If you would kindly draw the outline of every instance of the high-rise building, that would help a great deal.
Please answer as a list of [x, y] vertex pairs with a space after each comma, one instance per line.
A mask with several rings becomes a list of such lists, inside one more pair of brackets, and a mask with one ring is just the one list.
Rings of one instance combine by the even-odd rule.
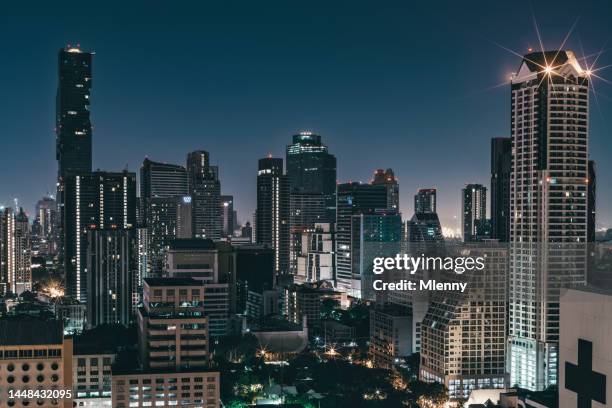
[[277, 274], [284, 274], [289, 272], [290, 226], [289, 178], [283, 172], [283, 159], [272, 157], [260, 159], [258, 163], [257, 189], [256, 230], [256, 243], [268, 245], [275, 250], [275, 269]]
[[138, 243], [135, 229], [97, 229], [88, 231], [87, 240], [87, 322], [89, 327], [94, 327], [104, 324], [121, 324], [127, 327], [133, 320], [133, 303], [132, 294], [137, 283], [138, 263]]
[[412, 315], [410, 309], [401, 305], [389, 303], [390, 304], [377, 304], [370, 312], [370, 337], [368, 353], [374, 365], [378, 367], [389, 369], [398, 364], [413, 353], [412, 344]]
[[99, 229], [130, 229], [136, 226], [136, 174], [126, 171], [113, 173], [97, 171], [92, 173], [67, 176], [65, 180], [63, 220], [63, 230], [65, 247], [64, 258], [64, 266], [66, 274], [66, 287], [68, 295], [84, 303], [87, 299], [87, 231]]
[[276, 285], [275, 266], [275, 253], [273, 249], [267, 246], [248, 244], [236, 247], [236, 309], [237, 313], [245, 313], [250, 316], [264, 316], [278, 310], [278, 306], [265, 301], [265, 299], [272, 299], [277, 300], [278, 295], [275, 289]]
[[469, 242], [473, 241], [476, 234], [476, 220], [482, 220], [486, 219], [486, 212], [487, 208], [486, 201], [486, 187], [480, 184], [467, 184], [463, 190], [462, 188], [462, 197], [461, 206], [463, 242]]
[[148, 212], [149, 200], [153, 198], [171, 198], [181, 196], [185, 196], [189, 194], [187, 170], [182, 166], [174, 164], [155, 162], [145, 157], [140, 170], [140, 196], [142, 200], [143, 210], [142, 208], [143, 220], [148, 224], [151, 220], [147, 216]]
[[376, 185], [385, 185], [387, 192], [387, 208], [394, 210], [399, 212], [399, 185], [395, 177], [394, 173], [392, 169], [377, 169], [374, 174], [371, 184]]
[[57, 142], [56, 157], [58, 161], [58, 176], [60, 180], [68, 174], [75, 173], [86, 173], [92, 171], [92, 127], [90, 119], [90, 100], [92, 81], [92, 53], [82, 51], [78, 46], [74, 47], [70, 46], [59, 50], [58, 59], [58, 70], [59, 78], [56, 105], [56, 130]]
[[194, 237], [199, 238], [206, 238], [214, 240], [219, 240], [222, 233], [221, 187], [218, 175], [218, 168], [214, 166], [210, 166], [209, 153], [205, 151], [202, 150], [189, 153], [187, 157], [187, 167], [189, 182], [189, 193], [192, 198], [192, 221], [193, 225], [192, 232]]
[[492, 238], [498, 239], [501, 242], [508, 242], [510, 234], [510, 181], [512, 166], [512, 145], [511, 138], [493, 138], [491, 141], [491, 184], [490, 188], [491, 202], [491, 218]]
[[297, 274], [297, 266], [298, 259], [301, 254], [303, 233], [313, 229], [315, 224], [324, 222], [327, 218], [325, 199], [324, 194], [312, 193], [306, 193], [293, 190], [290, 194], [290, 264], [289, 268], [292, 275]]
[[407, 228], [406, 241], [413, 243], [431, 243], [442, 242], [444, 239], [440, 222], [437, 213], [433, 212], [426, 212], [424, 213], [415, 213], [411, 219], [407, 221]]
[[507, 273], [507, 249], [492, 245], [488, 247], [477, 248], [463, 247], [457, 248], [462, 256], [482, 257], [486, 260], [484, 269], [471, 271], [463, 275], [458, 275], [453, 272], [440, 274], [439, 279], [446, 282], [461, 281], [467, 284], [465, 292], [455, 291], [431, 291], [431, 302], [421, 325], [421, 359], [419, 376], [422, 381], [435, 381], [444, 385], [448, 390], [451, 398], [467, 399], [472, 389], [487, 388], [503, 389], [509, 386], [505, 367], [506, 359], [506, 328], [507, 316], [506, 308], [507, 296], [505, 284]]
[[36, 203], [36, 211], [35, 218], [32, 227], [32, 235], [36, 237], [38, 249], [37, 250], [38, 254], [48, 256], [52, 256], [56, 254], [58, 249], [58, 226], [59, 218], [57, 210], [57, 204], [54, 198], [50, 197], [44, 197]]
[[352, 272], [360, 285], [360, 292], [352, 294], [364, 300], [374, 301], [376, 297], [373, 287], [374, 275], [372, 268], [375, 257], [393, 257], [400, 252], [402, 233], [402, 226], [401, 215], [392, 209], [375, 209], [361, 212], [352, 216], [351, 235], [351, 250], [353, 259]]
[[252, 239], [253, 237], [253, 230], [249, 221], [247, 221], [243, 227], [241, 229], [241, 237], [244, 238], [248, 238]]
[[596, 222], [596, 166], [594, 160], [589, 160], [588, 165], [588, 193], [587, 216], [587, 242], [595, 242]]
[[0, 293], [4, 294], [8, 292], [19, 294], [23, 292], [32, 290], [31, 252], [30, 228], [27, 216], [21, 207], [17, 213], [11, 208], [0, 209]]
[[176, 223], [176, 238], [183, 239], [192, 238], [193, 236], [192, 230], [193, 224], [192, 216], [193, 216], [192, 200], [192, 196], [184, 196], [179, 199], [176, 216], [177, 216]]
[[[138, 319], [141, 358], [144, 368], [163, 369], [175, 369], [199, 367], [205, 367], [209, 361], [209, 321], [204, 304], [205, 294], [201, 282], [190, 278], [148, 278], [144, 280], [143, 305], [139, 310]], [[160, 330], [171, 332], [173, 336], [166, 336], [160, 339]]]
[[353, 216], [375, 211], [379, 209], [386, 210], [388, 206], [387, 195], [387, 190], [385, 185], [364, 184], [356, 182], [338, 184], [337, 195], [336, 247], [336, 282], [338, 289], [348, 292], [350, 295], [358, 297], [361, 295], [361, 277], [355, 265], [359, 262], [359, 253], [353, 246], [354, 228], [355, 226]]
[[233, 235], [234, 231], [235, 219], [234, 217], [235, 213], [233, 205], [234, 201], [233, 196], [229, 195], [222, 195], [220, 199], [221, 201], [222, 223], [222, 232], [225, 237]]
[[90, 119], [90, 101], [92, 81], [92, 59], [93, 53], [82, 51], [78, 45], [74, 47], [69, 45], [65, 48], [58, 51], [58, 85], [56, 99], [56, 158], [58, 162], [58, 170], [57, 193], [59, 216], [59, 248], [60, 261], [66, 263], [64, 251], [66, 246], [73, 246], [73, 242], [65, 239], [69, 238], [64, 231], [65, 182], [68, 175], [85, 174], [92, 171], [92, 127]]
[[513, 153], [510, 192], [510, 215], [509, 344], [511, 384], [532, 390], [542, 390], [556, 383], [558, 378], [559, 304], [559, 292], [563, 286], [584, 284], [586, 280], [586, 250], [588, 215], [588, 147], [589, 75], [571, 51], [560, 50], [532, 53], [524, 56], [517, 74], [513, 77], [511, 85], [512, 131], [512, 147]]
[[302, 233], [300, 254], [297, 258], [297, 269], [295, 279], [298, 282], [316, 282], [324, 280], [333, 281], [335, 276], [334, 274], [335, 266], [335, 231], [333, 223], [316, 223], [314, 227], [303, 232]]
[[209, 334], [214, 337], [220, 337], [227, 334], [230, 305], [230, 284], [228, 277], [234, 275], [235, 263], [231, 260], [224, 262], [223, 253], [219, 249], [216, 243], [209, 239], [177, 239], [170, 242], [166, 255], [165, 262], [164, 276], [174, 278], [190, 278], [199, 281], [204, 291], [203, 302], [208, 318]]
[[322, 143], [321, 136], [310, 132], [301, 132], [293, 136], [292, 143], [286, 149], [287, 176], [290, 182], [292, 192], [322, 194], [324, 200], [328, 222], [335, 222], [336, 194], [336, 157], [330, 153], [327, 146]]
[[417, 193], [414, 198], [414, 210], [416, 214], [431, 213], [437, 213], [437, 190], [434, 188], [430, 188], [428, 189], [419, 189]]

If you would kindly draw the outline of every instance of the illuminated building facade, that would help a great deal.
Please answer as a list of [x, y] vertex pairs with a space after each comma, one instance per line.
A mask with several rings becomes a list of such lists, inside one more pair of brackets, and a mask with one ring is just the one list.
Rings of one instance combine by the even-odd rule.
[[588, 194], [588, 147], [589, 75], [571, 51], [560, 50], [532, 53], [524, 56], [517, 74], [513, 77], [511, 85], [512, 129], [512, 148], [513, 154], [510, 193], [510, 226], [509, 371], [511, 375], [511, 384], [532, 390], [541, 390], [558, 383], [559, 293], [561, 287], [586, 283], [586, 257]]

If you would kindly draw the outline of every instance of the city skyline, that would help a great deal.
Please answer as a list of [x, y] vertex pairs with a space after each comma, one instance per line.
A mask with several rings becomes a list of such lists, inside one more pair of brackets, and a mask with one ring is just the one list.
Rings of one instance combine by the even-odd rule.
[[[369, 181], [377, 168], [392, 168], [400, 181], [400, 207], [406, 220], [412, 215], [412, 198], [419, 188], [435, 187], [438, 191], [438, 209], [443, 227], [457, 229], [460, 222], [460, 191], [467, 183], [481, 183], [488, 187], [490, 138], [510, 136], [508, 97], [510, 83], [489, 89], [505, 81], [509, 73], [517, 69], [521, 59], [492, 43], [499, 43], [521, 54], [539, 45], [530, 14], [504, 9], [477, 28], [469, 28], [469, 7], [462, 11], [465, 22], [451, 20], [452, 6], [443, 12], [438, 23], [458, 30], [458, 38], [448, 38], [430, 25], [431, 13], [415, 13], [426, 18], [408, 29], [400, 17], [412, 18], [408, 10], [398, 6], [381, 9], [357, 4], [347, 16], [337, 7], [329, 11], [339, 15], [341, 31], [313, 9], [278, 9], [244, 10], [230, 27], [240, 28], [232, 37], [223, 39], [227, 26], [199, 24], [182, 9], [147, 9], [138, 28], [117, 23], [117, 32], [107, 32], [108, 23], [98, 11], [91, 27], [61, 15], [66, 28], [51, 27], [36, 17], [0, 28], [5, 38], [15, 38], [18, 30], [51, 34], [34, 46], [34, 37], [18, 36], [30, 46], [28, 56], [18, 51], [1, 73], [15, 79], [5, 89], [14, 103], [5, 103], [7, 140], [1, 168], [6, 174], [16, 171], [24, 177], [6, 180], [0, 193], [0, 204], [12, 206], [14, 197], [31, 213], [36, 201], [47, 192], [55, 193], [54, 127], [55, 52], [76, 36], [83, 49], [94, 51], [92, 97], [93, 169], [137, 171], [145, 156], [155, 161], [182, 164], [189, 150], [206, 149], [219, 167], [223, 194], [232, 194], [242, 223], [251, 218], [255, 205], [255, 182], [256, 160], [270, 153], [281, 158], [294, 133], [304, 129], [318, 133], [338, 160], [338, 182]], [[598, 165], [598, 227], [612, 226], [612, 209], [604, 205], [612, 196], [606, 176], [612, 169], [604, 154], [610, 150], [606, 117], [610, 107], [603, 81], [598, 82], [599, 98], [591, 97], [591, 157]], [[591, 25], [578, 23], [565, 47], [589, 55], [598, 51], [610, 34], [601, 22], [608, 7], [586, 9], [582, 19]], [[573, 13], [533, 6], [547, 47], [556, 49], [575, 20]], [[229, 18], [229, 10], [206, 7], [194, 10], [194, 16]], [[248, 49], [248, 34], [255, 25], [260, 53]], [[305, 37], [297, 28], [310, 25], [320, 27], [320, 33]], [[166, 10], [170, 15], [166, 31], [155, 25]], [[459, 65], [442, 63], [465, 53], [469, 56]], [[511, 29], [505, 35], [494, 30], [503, 19]], [[419, 29], [433, 36], [415, 43], [414, 36]], [[441, 44], [444, 37], [447, 41], [441, 53], [431, 54], [431, 46]], [[417, 56], [428, 69], [421, 69], [405, 56]], [[596, 65], [605, 67], [611, 56], [604, 52]], [[287, 28], [288, 37], [281, 41], [275, 28]], [[6, 45], [9, 52], [25, 46], [17, 41]], [[179, 79], [175, 76], [182, 66], [192, 74]], [[17, 22], [23, 15], [20, 10], [11, 10]], [[360, 19], [368, 19], [370, 26], [359, 26]], [[366, 61], [365, 56], [377, 56], [379, 61]], [[251, 21], [250, 11], [262, 18]], [[416, 85], [412, 75], [423, 76]], [[493, 56], [484, 61], [476, 54]], [[418, 143], [419, 155], [410, 150]], [[379, 11], [372, 19], [369, 11]], [[128, 9], [118, 20], [127, 18]], [[181, 34], [190, 35], [178, 42]], [[442, 114], [447, 121], [436, 120]]]

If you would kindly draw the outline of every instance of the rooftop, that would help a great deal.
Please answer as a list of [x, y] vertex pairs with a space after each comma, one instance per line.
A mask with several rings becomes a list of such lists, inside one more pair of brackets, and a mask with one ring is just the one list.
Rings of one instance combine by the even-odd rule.
[[158, 286], [165, 286], [169, 287], [178, 286], [201, 286], [202, 282], [196, 279], [190, 278], [145, 278], [144, 281], [149, 287]]
[[0, 320], [0, 345], [5, 346], [32, 345], [59, 344], [63, 344], [63, 323], [58, 320], [49, 320], [41, 319], [29, 316], [16, 316], [14, 317], [7, 317]]
[[175, 239], [169, 242], [169, 246], [171, 250], [212, 250], [216, 249], [216, 244], [210, 239], [206, 239], [189, 238], [185, 239]]

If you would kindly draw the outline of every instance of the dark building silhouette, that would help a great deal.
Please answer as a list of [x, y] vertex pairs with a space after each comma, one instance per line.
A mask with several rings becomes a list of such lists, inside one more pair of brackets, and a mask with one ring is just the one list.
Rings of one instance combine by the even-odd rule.
[[476, 220], [482, 220], [486, 219], [486, 187], [479, 184], [468, 184], [462, 191], [462, 229], [464, 242], [472, 242], [477, 234], [476, 227]]
[[60, 263], [64, 261], [66, 245], [73, 244], [65, 240], [66, 236], [63, 230], [65, 194], [65, 180], [68, 175], [90, 173], [92, 169], [92, 127], [90, 119], [90, 101], [92, 82], [92, 53], [82, 51], [78, 46], [74, 47], [69, 45], [65, 48], [58, 51], [58, 84], [56, 98], [56, 157], [58, 165], [57, 196], [60, 222], [58, 226]]
[[233, 203], [234, 203], [234, 199], [232, 195], [222, 195], [220, 198], [221, 203], [222, 223], [222, 232], [223, 236], [232, 236], [234, 231], [235, 221], [235, 213]]
[[510, 237], [510, 182], [512, 162], [512, 145], [511, 138], [493, 138], [491, 142], [491, 183], [490, 190], [491, 198], [491, 237], [497, 239], [501, 242], [508, 242]]
[[132, 296], [134, 292], [137, 273], [137, 247], [138, 243], [135, 229], [93, 229], [88, 231], [87, 238], [87, 269], [87, 322], [90, 327], [95, 327], [102, 324], [121, 324], [127, 327], [133, 319], [133, 312]]
[[392, 169], [389, 168], [385, 170], [381, 169], [377, 169], [374, 174], [371, 184], [376, 185], [385, 185], [387, 192], [387, 208], [392, 210], [399, 211], [399, 185]]
[[419, 189], [417, 193], [414, 198], [414, 209], [415, 213], [421, 214], [426, 213], [436, 213], [437, 203], [437, 192], [435, 188], [431, 188], [427, 189]]
[[63, 214], [65, 253], [64, 266], [66, 274], [66, 287], [68, 295], [84, 303], [87, 299], [87, 234], [88, 230], [105, 229], [119, 230], [135, 228], [136, 222], [136, 175], [132, 172], [109, 172], [98, 171], [81, 175], [69, 175], [65, 180], [65, 207]]
[[92, 53], [83, 51], [78, 47], [69, 46], [64, 49], [60, 49], [58, 56], [58, 68], [59, 80], [57, 92], [56, 111], [56, 122], [58, 173], [59, 179], [70, 173], [92, 172], [92, 128], [90, 120], [90, 95], [92, 83]]
[[265, 244], [275, 249], [275, 269], [277, 273], [287, 273], [289, 268], [290, 227], [289, 222], [290, 209], [289, 196], [289, 177], [283, 174], [283, 160], [279, 158], [264, 158], [259, 160], [257, 180], [257, 205], [255, 221], [256, 243]]
[[143, 202], [142, 214], [144, 223], [148, 223], [147, 215], [149, 200], [152, 198], [164, 198], [181, 196], [185, 196], [189, 194], [187, 170], [182, 166], [174, 164], [156, 162], [146, 158], [143, 162], [140, 171], [140, 196]]
[[594, 160], [589, 160], [588, 165], [588, 188], [587, 192], [588, 196], [587, 207], [587, 242], [595, 242], [596, 224], [596, 166]]
[[336, 157], [329, 153], [327, 145], [322, 144], [321, 136], [308, 132], [301, 132], [293, 137], [292, 144], [287, 146], [286, 153], [287, 175], [290, 181], [292, 192], [322, 194], [324, 197], [326, 210], [328, 218], [327, 222], [333, 222], [335, 218], [336, 198]]
[[192, 218], [192, 232], [195, 238], [206, 238], [214, 240], [219, 240], [222, 233], [221, 189], [221, 187], [218, 175], [218, 168], [215, 166], [210, 166], [208, 152], [201, 150], [189, 153], [187, 157], [187, 168], [189, 180], [189, 192], [192, 197], [192, 209], [193, 213]]

